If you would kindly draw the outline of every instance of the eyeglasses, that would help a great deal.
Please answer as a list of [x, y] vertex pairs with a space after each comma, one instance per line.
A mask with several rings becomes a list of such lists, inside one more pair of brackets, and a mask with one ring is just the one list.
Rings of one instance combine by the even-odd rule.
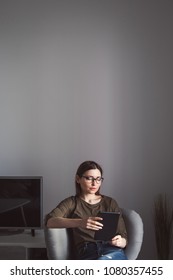
[[103, 181], [105, 179], [103, 177], [99, 177], [95, 178], [91, 176], [83, 176], [85, 175], [81, 176], [86, 179], [86, 181], [92, 182], [92, 184], [95, 180], [97, 184]]

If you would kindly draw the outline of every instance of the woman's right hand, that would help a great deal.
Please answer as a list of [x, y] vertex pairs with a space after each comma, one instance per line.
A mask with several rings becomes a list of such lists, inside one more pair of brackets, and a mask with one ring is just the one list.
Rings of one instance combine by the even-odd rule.
[[93, 230], [98, 230], [102, 229], [103, 225], [103, 224], [98, 221], [104, 220], [100, 217], [86, 217], [88, 218], [84, 218], [81, 220], [80, 227]]

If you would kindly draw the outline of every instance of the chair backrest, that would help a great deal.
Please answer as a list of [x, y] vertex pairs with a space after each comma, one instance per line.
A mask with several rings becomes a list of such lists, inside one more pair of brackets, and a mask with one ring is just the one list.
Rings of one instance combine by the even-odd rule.
[[138, 256], [141, 249], [142, 244], [143, 240], [143, 236], [144, 232], [142, 219], [141, 218], [139, 214], [135, 211], [130, 209], [126, 209], [122, 208], [122, 212], [126, 227], [127, 231], [128, 239], [128, 243], [125, 249], [125, 252], [129, 260], [133, 260], [137, 259]]
[[[45, 240], [47, 249], [47, 253], [48, 259], [55, 260], [62, 260], [71, 259], [74, 257], [71, 248], [71, 234], [69, 233], [69, 229], [61, 228], [45, 228], [44, 232], [45, 234]], [[143, 239], [143, 223], [141, 218], [138, 213], [133, 210], [123, 208], [122, 211], [124, 220], [126, 225], [128, 237], [128, 244], [125, 250], [127, 257], [129, 260], [133, 260], [137, 258], [141, 248]]]

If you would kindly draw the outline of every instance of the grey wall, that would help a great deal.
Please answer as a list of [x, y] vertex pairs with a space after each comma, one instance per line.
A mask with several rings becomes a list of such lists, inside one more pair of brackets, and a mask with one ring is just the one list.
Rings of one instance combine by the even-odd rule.
[[78, 166], [82, 161], [90, 159], [96, 160], [103, 166], [105, 179], [102, 190], [104, 194], [115, 197], [121, 206], [136, 209], [143, 218], [145, 230], [144, 244], [140, 255], [141, 259], [149, 259], [156, 258], [152, 215], [154, 198], [160, 192], [166, 192], [172, 202], [173, 192], [172, 184], [173, 146], [172, 118], [173, 114], [173, 81], [172, 77], [173, 69], [173, 37], [172, 33], [173, 19], [173, 2], [168, 0], [147, 1], [133, 0], [112, 0], [84, 1], [80, 0], [18, 1], [0, 0], [0, 7], [0, 171], [0, 175], [44, 175], [44, 213], [48, 212], [63, 198], [74, 193], [74, 175]]

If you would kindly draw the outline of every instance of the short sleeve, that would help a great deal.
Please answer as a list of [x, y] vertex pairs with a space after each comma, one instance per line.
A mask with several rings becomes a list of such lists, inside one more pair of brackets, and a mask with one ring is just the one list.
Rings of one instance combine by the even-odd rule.
[[46, 215], [45, 220], [45, 224], [47, 224], [47, 221], [51, 218], [61, 217], [66, 218], [70, 218], [74, 211], [75, 207], [75, 197], [73, 196], [70, 197], [65, 199], [58, 204], [56, 208], [53, 209], [50, 213]]

